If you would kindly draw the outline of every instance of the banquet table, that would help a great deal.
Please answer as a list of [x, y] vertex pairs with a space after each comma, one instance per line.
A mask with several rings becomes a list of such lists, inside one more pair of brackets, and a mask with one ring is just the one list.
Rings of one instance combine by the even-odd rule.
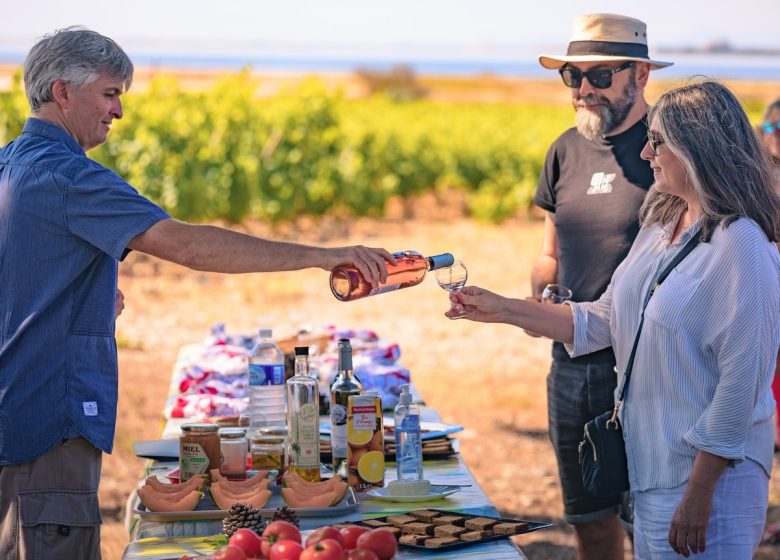
[[[300, 528], [304, 533], [321, 526], [364, 520], [421, 509], [436, 509], [495, 517], [501, 517], [457, 452], [447, 457], [424, 461], [424, 476], [434, 484], [463, 486], [460, 490], [446, 497], [423, 502], [403, 503], [385, 501], [362, 493], [358, 494], [359, 505], [336, 515], [300, 518]], [[125, 524], [131, 539], [122, 556], [122, 560], [171, 560], [187, 554], [195, 558], [208, 555], [215, 550], [215, 536], [223, 532], [221, 519], [194, 519], [160, 520], [145, 514], [134, 491], [128, 498]], [[498, 540], [474, 544], [448, 551], [425, 551], [399, 546], [396, 558], [400, 560], [420, 558], [463, 559], [480, 558], [495, 560], [526, 559], [516, 544], [507, 537]], [[162, 475], [178, 466], [177, 459], [165, 460], [149, 460], [143, 476]], [[162, 439], [177, 439], [180, 426], [185, 420], [167, 417], [163, 426]], [[440, 418], [434, 409], [421, 405], [421, 420], [427, 422], [438, 422]], [[385, 483], [395, 479], [395, 464], [389, 461], [386, 466]], [[171, 395], [175, 392], [176, 380], [171, 380]], [[514, 538], [522, 542], [523, 535]], [[419, 400], [420, 394], [413, 390]]]

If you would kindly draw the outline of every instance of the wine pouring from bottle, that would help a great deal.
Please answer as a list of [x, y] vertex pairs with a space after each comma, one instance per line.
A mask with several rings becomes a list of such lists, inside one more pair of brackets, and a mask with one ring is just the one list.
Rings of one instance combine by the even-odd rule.
[[428, 271], [451, 266], [455, 258], [449, 253], [426, 257], [415, 251], [408, 250], [399, 252], [393, 254], [397, 262], [396, 266], [386, 263], [388, 276], [385, 282], [380, 284], [376, 288], [367, 282], [356, 268], [352, 266], [338, 266], [331, 271], [330, 278], [330, 288], [336, 298], [342, 301], [351, 301], [370, 296], [413, 286], [421, 283]]

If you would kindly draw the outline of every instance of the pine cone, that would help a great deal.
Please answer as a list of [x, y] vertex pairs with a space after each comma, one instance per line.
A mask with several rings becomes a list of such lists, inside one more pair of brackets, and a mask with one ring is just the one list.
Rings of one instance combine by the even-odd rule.
[[299, 527], [299, 519], [297, 513], [285, 505], [280, 508], [277, 508], [274, 512], [272, 516], [272, 521], [283, 520], [291, 523], [297, 527]]
[[259, 509], [249, 504], [239, 502], [231, 506], [228, 512], [228, 516], [223, 519], [223, 528], [228, 538], [239, 529], [244, 528], [250, 529], [260, 535], [266, 526]]

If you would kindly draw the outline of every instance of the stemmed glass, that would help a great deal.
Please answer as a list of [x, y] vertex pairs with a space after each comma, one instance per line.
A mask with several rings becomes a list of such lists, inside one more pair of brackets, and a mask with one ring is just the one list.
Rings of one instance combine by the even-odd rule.
[[571, 299], [572, 295], [572, 291], [568, 288], [562, 285], [556, 284], [548, 284], [544, 289], [542, 295], [542, 302], [544, 303], [561, 304]]
[[[452, 266], [436, 269], [435, 274], [436, 280], [440, 287], [449, 292], [454, 293], [460, 290], [466, 283], [468, 276], [468, 272], [466, 267], [462, 261], [455, 261]], [[464, 312], [450, 317], [452, 319], [459, 319], [464, 317]]]

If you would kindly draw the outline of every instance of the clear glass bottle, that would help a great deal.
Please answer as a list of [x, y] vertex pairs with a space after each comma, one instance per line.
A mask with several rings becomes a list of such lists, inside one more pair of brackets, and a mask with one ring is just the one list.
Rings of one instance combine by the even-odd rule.
[[362, 394], [362, 385], [353, 372], [352, 365], [352, 350], [349, 339], [343, 338], [338, 340], [338, 373], [331, 386], [330, 401], [331, 445], [333, 473], [341, 474], [345, 480], [347, 476], [347, 410], [350, 396]]
[[409, 384], [401, 385], [400, 399], [394, 410], [397, 481], [416, 481], [423, 480], [423, 464], [420, 425], [420, 408], [413, 403]]
[[251, 352], [248, 359], [249, 379], [249, 405], [248, 412], [250, 424], [250, 432], [254, 434], [261, 428], [277, 427], [286, 429], [286, 400], [284, 362], [284, 354], [273, 339], [271, 329], [260, 329], [259, 334], [259, 341]]
[[330, 284], [331, 290], [335, 297], [342, 301], [349, 301], [417, 285], [422, 282], [428, 270], [432, 270], [453, 265], [454, 260], [453, 255], [446, 253], [430, 257], [425, 257], [415, 251], [408, 250], [394, 253], [397, 262], [396, 266], [386, 262], [388, 276], [386, 281], [375, 288], [367, 282], [354, 266], [338, 266], [331, 271], [330, 278]]
[[320, 478], [319, 422], [319, 389], [317, 380], [309, 376], [308, 359], [309, 347], [295, 347], [295, 375], [286, 382], [287, 398], [287, 413], [288, 435], [287, 462], [289, 471], [297, 473], [305, 479], [314, 482], [319, 482]]

